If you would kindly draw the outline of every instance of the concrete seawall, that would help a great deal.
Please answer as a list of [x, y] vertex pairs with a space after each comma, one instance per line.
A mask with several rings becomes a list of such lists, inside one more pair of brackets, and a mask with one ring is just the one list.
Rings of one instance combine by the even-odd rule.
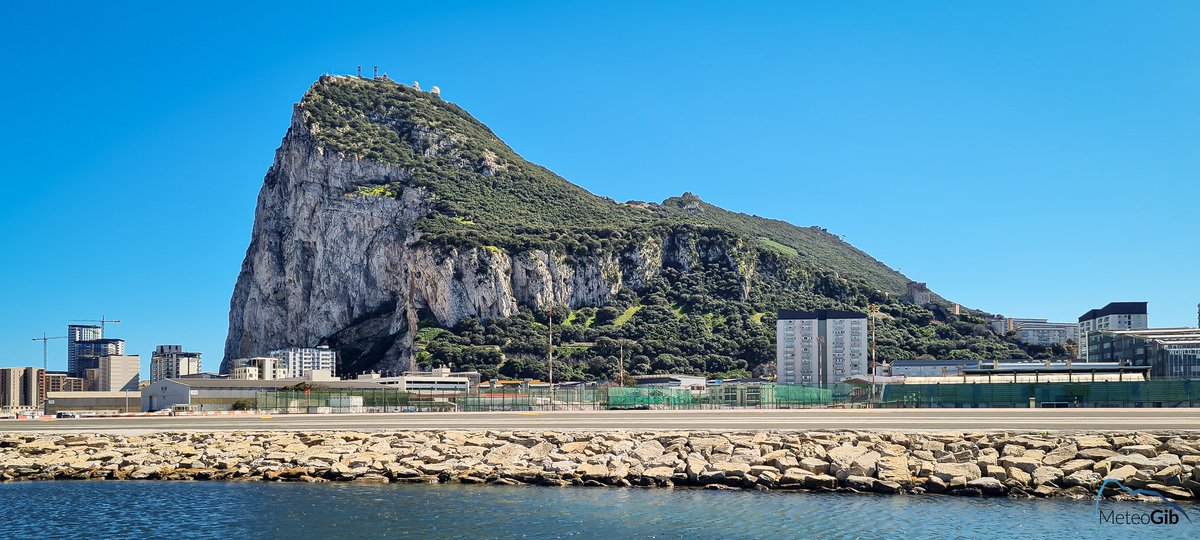
[[1152, 489], [1174, 499], [1200, 498], [1200, 435], [1193, 432], [1159, 432], [1042, 434], [1017, 432], [912, 434], [838, 431], [789, 432], [623, 431], [469, 431], [161, 433], [141, 436], [76, 434], [0, 434], [0, 475], [4, 480], [123, 479], [465, 483], [663, 487], [694, 486], [714, 489], [829, 490], [893, 493], [943, 493], [972, 496], [1055, 497], [1093, 497], [1103, 478], [1117, 478], [1129, 487]]

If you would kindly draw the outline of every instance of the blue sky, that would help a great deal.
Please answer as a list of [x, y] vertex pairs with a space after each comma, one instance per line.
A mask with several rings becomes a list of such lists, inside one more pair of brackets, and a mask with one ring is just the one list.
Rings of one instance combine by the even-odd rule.
[[[147, 363], [154, 344], [175, 343], [205, 353], [205, 368], [216, 369], [226, 333], [229, 297], [249, 239], [257, 191], [288, 124], [292, 105], [321, 73], [349, 73], [375, 65], [397, 80], [442, 86], [444, 96], [478, 116], [522, 155], [599, 194], [622, 200], [659, 200], [688, 191], [729, 209], [823, 227], [962, 304], [1008, 315], [1068, 320], [1110, 301], [1149, 300], [1152, 326], [1195, 325], [1199, 295], [1196, 206], [1200, 196], [1200, 2], [982, 1], [978, 2], [748, 2], [612, 3], [589, 7], [560, 2], [199, 3], [183, 8], [172, 2], [88, 6], [45, 2], [8, 4], [0, 29], [5, 74], [0, 97], [7, 106], [0, 141], [3, 248], [0, 366], [41, 364], [40, 334], [62, 335], [68, 319], [108, 316], [124, 321], [109, 330]], [[65, 367], [65, 347], [52, 341], [51, 369]]]

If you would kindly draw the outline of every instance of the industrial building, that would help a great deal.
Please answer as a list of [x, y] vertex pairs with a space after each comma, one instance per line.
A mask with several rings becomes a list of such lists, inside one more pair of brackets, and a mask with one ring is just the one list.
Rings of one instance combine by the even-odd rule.
[[[256, 403], [260, 392], [277, 392], [307, 382], [302, 380], [241, 380], [225, 378], [221, 379], [168, 379], [155, 382], [142, 389], [140, 396], [142, 409], [148, 411], [179, 409], [201, 411], [230, 410], [236, 402]], [[309, 383], [309, 388], [322, 392], [337, 391], [358, 391], [399, 392], [398, 388], [369, 381], [351, 381], [329, 380]]]
[[1200, 377], [1200, 328], [1173, 328], [1094, 331], [1088, 334], [1090, 355], [1092, 361], [1119, 362], [1127, 365], [1148, 367], [1152, 377]]
[[1092, 360], [1090, 354], [1089, 337], [1090, 333], [1105, 330], [1111, 330], [1148, 329], [1148, 317], [1147, 302], [1111, 302], [1102, 308], [1090, 310], [1079, 317], [1079, 357], [1085, 360]]
[[368, 381], [383, 385], [394, 386], [403, 391], [439, 391], [464, 393], [479, 386], [479, 374], [475, 372], [454, 373], [448, 368], [435, 368], [428, 372], [421, 372], [409, 371], [398, 377], [384, 377], [377, 373], [368, 373], [358, 375], [355, 380]]
[[47, 397], [46, 406], [46, 413], [53, 415], [60, 413], [71, 413], [85, 416], [101, 414], [134, 413], [142, 411], [141, 400], [141, 393], [136, 391], [78, 391], [50, 392]]
[[777, 324], [777, 355], [776, 359], [777, 381], [782, 384], [794, 384], [824, 387], [851, 377], [865, 375], [868, 367], [868, 338], [867, 315], [859, 312], [831, 310], [801, 311], [779, 310]]
[[[1149, 368], [1115, 362], [1085, 362], [1014, 359], [1010, 360], [903, 360], [877, 366], [877, 377], [874, 381], [895, 384], [1023, 383], [1087, 381], [1092, 382], [1119, 381], [1146, 381]], [[874, 379], [860, 376], [854, 381], [869, 382]]]
[[707, 385], [707, 379], [703, 376], [699, 376], [676, 374], [655, 374], [653, 375], [643, 375], [633, 377], [636, 386], [640, 387], [674, 389], [681, 389], [697, 391], [701, 391], [705, 389]]

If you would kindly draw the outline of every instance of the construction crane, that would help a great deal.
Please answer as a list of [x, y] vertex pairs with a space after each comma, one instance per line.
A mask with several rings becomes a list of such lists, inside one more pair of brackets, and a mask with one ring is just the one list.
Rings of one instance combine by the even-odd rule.
[[70, 320], [67, 322], [84, 322], [99, 323], [101, 331], [102, 338], [104, 334], [104, 328], [106, 323], [120, 323], [120, 320], [107, 319], [104, 315], [99, 319], [80, 319]]
[[43, 370], [41, 383], [43, 398], [43, 405], [42, 403], [43, 413], [47, 409], [44, 401], [49, 391], [47, 383], [48, 365], [48, 341], [59, 339], [67, 339], [68, 336], [62, 336], [48, 337], [44, 332], [42, 337], [36, 337], [31, 339], [34, 341], [41, 341], [43, 344]]

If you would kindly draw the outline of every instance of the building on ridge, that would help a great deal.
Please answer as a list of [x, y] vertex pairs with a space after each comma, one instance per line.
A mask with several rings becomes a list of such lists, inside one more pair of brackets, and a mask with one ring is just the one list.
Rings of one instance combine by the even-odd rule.
[[932, 304], [932, 293], [928, 288], [926, 283], [922, 282], [915, 282], [909, 281], [906, 287], [906, 294], [902, 297], [902, 301], [921, 306]]

